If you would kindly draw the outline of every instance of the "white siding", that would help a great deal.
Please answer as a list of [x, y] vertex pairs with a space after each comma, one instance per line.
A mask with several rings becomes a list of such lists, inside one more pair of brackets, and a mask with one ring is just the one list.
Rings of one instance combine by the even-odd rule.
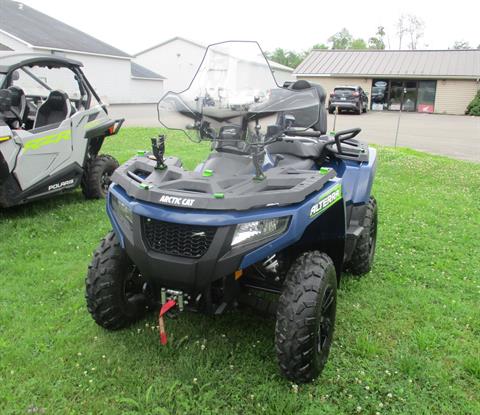
[[452, 80], [438, 80], [435, 99], [435, 112], [439, 113], [454, 114], [460, 115], [465, 113], [465, 110], [467, 106], [471, 101], [480, 87], [480, 83], [473, 80]]
[[164, 93], [163, 80], [132, 79], [130, 81], [130, 92], [129, 101], [123, 101], [123, 103], [132, 103], [136, 104], [153, 103], [157, 103], [160, 99]]
[[142, 65], [165, 77], [164, 86], [166, 91], [180, 92], [187, 88], [198, 68], [205, 52], [205, 48], [193, 44], [180, 39], [176, 39], [173, 41], [162, 45], [156, 48], [137, 56], [135, 60]]
[[280, 69], [276, 69], [272, 68], [273, 73], [275, 78], [278, 85], [281, 86], [283, 85], [285, 81], [295, 81], [295, 77], [292, 74], [292, 72], [285, 71]]
[[[177, 39], [161, 45], [147, 52], [138, 55], [135, 59], [138, 63], [154, 71], [167, 78], [164, 82], [165, 91], [170, 91], [178, 92], [182, 91], [188, 87], [200, 64], [205, 53], [206, 48], [191, 43], [182, 39]], [[277, 68], [273, 68], [274, 75], [278, 85], [282, 86], [285, 81], [295, 80], [291, 72]]]

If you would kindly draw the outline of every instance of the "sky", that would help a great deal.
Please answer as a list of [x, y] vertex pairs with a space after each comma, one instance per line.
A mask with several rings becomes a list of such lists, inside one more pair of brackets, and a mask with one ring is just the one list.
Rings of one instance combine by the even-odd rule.
[[149, 0], [122, 1], [106, 0], [25, 0], [24, 3], [85, 32], [128, 53], [133, 54], [175, 36], [180, 36], [205, 44], [228, 40], [257, 40], [265, 51], [271, 51], [277, 47], [298, 51], [305, 50], [317, 43], [325, 43], [331, 35], [346, 27], [354, 37], [367, 39], [375, 34], [378, 25], [385, 26], [387, 48], [398, 49], [398, 39], [394, 25], [402, 14], [414, 14], [425, 22], [425, 36], [420, 42], [418, 49], [447, 49], [456, 41], [468, 41], [473, 48], [480, 44], [480, 1], [457, 0], [448, 2], [420, 0], [381, 1], [373, 0], [353, 1], [293, 0], [287, 1], [233, 0]]

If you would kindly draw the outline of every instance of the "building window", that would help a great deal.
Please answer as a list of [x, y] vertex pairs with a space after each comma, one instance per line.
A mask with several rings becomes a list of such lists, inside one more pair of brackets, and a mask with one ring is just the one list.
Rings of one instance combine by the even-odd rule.
[[417, 111], [421, 112], [434, 113], [434, 106], [436, 90], [436, 81], [418, 81], [418, 90]]
[[436, 87], [436, 81], [411, 80], [397, 79], [373, 79], [372, 83], [371, 100], [371, 110], [386, 110], [399, 111], [399, 110], [411, 112], [434, 112], [434, 106]]

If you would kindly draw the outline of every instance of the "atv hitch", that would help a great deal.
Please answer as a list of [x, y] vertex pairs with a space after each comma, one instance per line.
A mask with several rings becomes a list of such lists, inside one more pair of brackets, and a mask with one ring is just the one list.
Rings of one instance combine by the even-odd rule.
[[185, 304], [188, 304], [188, 300], [184, 297], [184, 293], [181, 291], [174, 290], [163, 288], [161, 290], [161, 305], [164, 306], [167, 302], [171, 300], [175, 301], [179, 311], [183, 311], [184, 309]]

